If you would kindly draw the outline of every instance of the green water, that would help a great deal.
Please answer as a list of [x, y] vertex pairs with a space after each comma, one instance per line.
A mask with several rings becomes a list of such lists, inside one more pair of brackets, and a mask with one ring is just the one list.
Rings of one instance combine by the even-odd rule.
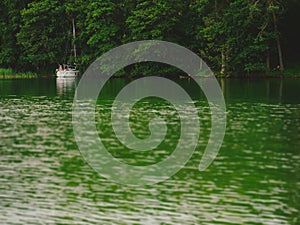
[[[75, 142], [72, 125], [72, 102], [77, 82], [65, 82], [52, 79], [37, 79], [21, 80], [0, 80], [0, 224], [177, 224], [300, 224], [300, 80], [295, 79], [227, 80], [220, 80], [227, 106], [227, 126], [226, 135], [218, 156], [209, 168], [202, 173], [197, 170], [210, 130], [210, 112], [202, 95], [195, 94], [197, 88], [188, 80], [176, 81], [193, 95], [194, 102], [201, 113], [201, 135], [197, 149], [191, 159], [182, 170], [164, 182], [147, 187], [130, 187], [118, 184], [100, 176], [84, 161]], [[170, 122], [168, 134], [160, 150], [146, 153], [134, 152], [124, 148], [112, 134], [109, 119], [110, 106], [114, 97], [129, 80], [114, 79], [108, 83], [96, 108], [97, 115], [103, 119], [96, 124], [111, 154], [127, 163], [138, 165], [145, 165], [160, 161], [172, 153], [168, 149], [177, 143], [179, 127], [177, 114], [165, 113], [166, 121]], [[131, 120], [133, 132], [139, 137], [143, 138], [149, 134], [147, 127], [151, 110], [169, 112], [170, 106], [162, 103], [159, 99], [147, 99], [134, 107]]]

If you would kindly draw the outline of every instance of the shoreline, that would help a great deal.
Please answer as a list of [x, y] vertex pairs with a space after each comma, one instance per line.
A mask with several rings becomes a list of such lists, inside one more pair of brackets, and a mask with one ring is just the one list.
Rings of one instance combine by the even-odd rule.
[[[279, 75], [263, 75], [243, 76], [226, 76], [222, 75], [222, 76], [218, 75], [214, 75], [215, 78], [220, 79], [269, 79], [273, 78], [280, 79], [287, 79], [285, 78], [292, 79], [300, 79], [300, 75], [285, 75], [281, 76]], [[1, 75], [0, 73], [0, 80], [11, 79], [35, 79], [43, 78], [45, 79], [50, 78], [54, 78], [57, 76], [53, 75], [41, 75], [29, 74], [5, 75]], [[201, 78], [208, 78], [212, 76], [210, 75], [188, 75], [190, 76], [184, 75], [156, 75], [159, 77], [169, 78], [184, 79], [188, 79], [192, 78], [196, 79]], [[128, 75], [122, 75], [120, 76], [113, 76], [110, 78], [115, 79], [133, 79], [146, 77], [148, 76], [140, 75], [136, 75], [132, 76]], [[83, 75], [79, 76], [80, 77]]]

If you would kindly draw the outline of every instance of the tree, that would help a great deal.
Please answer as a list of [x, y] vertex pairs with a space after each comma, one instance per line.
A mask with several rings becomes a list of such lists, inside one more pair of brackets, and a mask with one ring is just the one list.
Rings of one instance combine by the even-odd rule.
[[[280, 24], [286, 3], [282, 0], [158, 0], [128, 0], [124, 1], [114, 0], [63, 0], [21, 0], [2, 0], [0, 4], [0, 67], [11, 67], [15, 69], [43, 71], [51, 71], [60, 63], [65, 62], [70, 58], [72, 45], [76, 44], [78, 57], [77, 62], [83, 71], [92, 62], [107, 51], [122, 44], [133, 41], [154, 39], [174, 42], [189, 48], [201, 56], [214, 70], [223, 74], [251, 74], [269, 71], [273, 67], [279, 65], [280, 72], [284, 70], [283, 55], [280, 32], [282, 28]], [[135, 74], [172, 73], [176, 71], [161, 65], [148, 63], [143, 65], [135, 66], [126, 69], [128, 73]], [[72, 38], [72, 20], [76, 25], [76, 39]]]
[[12, 67], [17, 70], [21, 65], [19, 59], [19, 47], [17, 44], [16, 35], [19, 31], [20, 17], [20, 11], [27, 3], [26, 1], [21, 2], [16, 0], [4, 0], [0, 2], [0, 61], [0, 66], [8, 68]]
[[119, 45], [121, 41], [120, 25], [117, 20], [118, 15], [117, 10], [117, 3], [110, 0], [99, 1], [97, 0], [92, 0], [88, 2], [85, 12], [86, 16], [84, 23], [85, 29], [83, 29], [84, 35], [88, 46], [88, 50], [84, 52], [86, 54], [82, 60], [84, 64], [88, 64], [99, 57], [104, 53], [109, 50]]
[[241, 0], [236, 0], [231, 2], [218, 0], [220, 1], [209, 2], [204, 0], [199, 0], [202, 4], [197, 8], [200, 15], [203, 16], [204, 26], [198, 28], [198, 36], [195, 37], [204, 44], [204, 54], [209, 62], [215, 70], [219, 70], [221, 74], [250, 74], [264, 72], [268, 69], [265, 60], [270, 54], [274, 40], [276, 40], [278, 33], [271, 24], [268, 2], [260, 0], [251, 0], [247, 1]]
[[[163, 40], [178, 43], [185, 44], [181, 41], [185, 39], [183, 27], [181, 23], [181, 18], [183, 18], [184, 2], [177, 0], [154, 0], [150, 1], [146, 0], [136, 1], [136, 2], [133, 8], [129, 14], [126, 20], [127, 34], [125, 41], [127, 42], [131, 41], [146, 40]], [[172, 68], [166, 65], [148, 62], [149, 63], [145, 63], [131, 67], [130, 73], [135, 75], [136, 74], [144, 74], [142, 75], [155, 74], [158, 70], [162, 74], [176, 72], [175, 68]]]
[[24, 8], [21, 12], [21, 16], [22, 22], [19, 34], [17, 34], [18, 42], [22, 47], [23, 59], [28, 64], [37, 71], [49, 71], [58, 65], [65, 56], [65, 51], [68, 35], [65, 34], [71, 33], [71, 23], [65, 17], [65, 9], [63, 5], [61, 5], [59, 0], [42, 0], [40, 1], [30, 3], [27, 8]]
[[274, 33], [275, 31], [277, 35], [276, 40], [277, 47], [278, 51], [279, 67], [280, 72], [283, 73], [284, 69], [283, 58], [281, 44], [279, 35], [278, 24], [277, 15], [276, 10], [279, 10], [280, 9], [279, 4], [280, 6], [280, 2], [278, 3], [277, 1], [277, 5], [275, 5], [274, 0], [270, 0], [268, 1], [269, 5], [269, 9], [272, 13], [274, 28]]

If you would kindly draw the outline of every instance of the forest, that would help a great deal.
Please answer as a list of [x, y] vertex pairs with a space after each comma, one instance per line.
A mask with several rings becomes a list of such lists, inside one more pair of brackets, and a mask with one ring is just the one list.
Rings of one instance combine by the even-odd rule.
[[[67, 61], [74, 61], [74, 58], [70, 58], [72, 45], [76, 43], [77, 55], [76, 63], [83, 72], [88, 65], [108, 50], [126, 43], [139, 40], [163, 40], [173, 42], [188, 48], [204, 59], [216, 74], [239, 76], [262, 74], [266, 75], [274, 72], [283, 73], [299, 58], [299, 33], [296, 22], [300, 20], [299, 15], [300, 3], [296, 0], [151, 0], [50, 0], [1, 0], [0, 5], [0, 68], [7, 68], [17, 71], [30, 71], [42, 74], [53, 74], [58, 65]], [[162, 74], [172, 72], [168, 66], [143, 64], [145, 65], [136, 65], [119, 72], [125, 74], [150, 74], [158, 71]], [[72, 21], [75, 21], [76, 29], [76, 38], [72, 38]]]

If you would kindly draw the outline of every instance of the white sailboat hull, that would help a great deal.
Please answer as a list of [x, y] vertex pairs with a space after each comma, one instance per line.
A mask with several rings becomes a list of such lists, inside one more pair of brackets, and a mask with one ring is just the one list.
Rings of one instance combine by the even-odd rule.
[[57, 71], [56, 75], [57, 77], [58, 78], [74, 78], [78, 76], [79, 72], [80, 71], [74, 70], [69, 70], [65, 71]]

